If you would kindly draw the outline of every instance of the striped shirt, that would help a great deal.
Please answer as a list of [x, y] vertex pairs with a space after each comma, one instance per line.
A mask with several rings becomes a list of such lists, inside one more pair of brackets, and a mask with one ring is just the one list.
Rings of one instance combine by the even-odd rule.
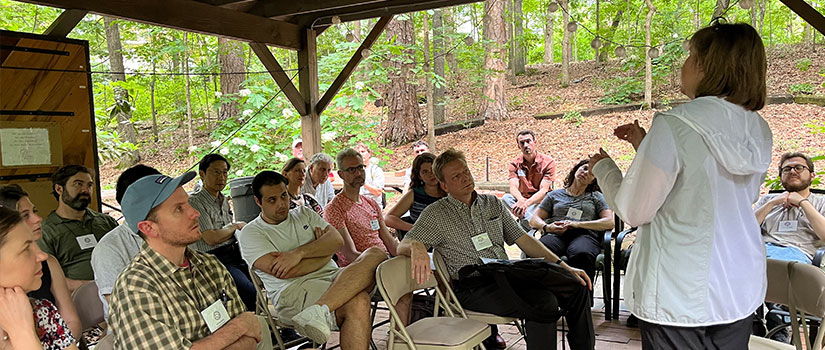
[[189, 267], [180, 267], [170, 261], [151, 248], [148, 244], [144, 244], [140, 252], [119, 276], [115, 284], [111, 297], [109, 322], [113, 331], [115, 349], [131, 349], [138, 347], [145, 349], [188, 349], [196, 341], [211, 335], [206, 323], [201, 315], [202, 311], [221, 298], [223, 292], [230, 298], [225, 304], [229, 317], [233, 318], [245, 311], [245, 307], [239, 296], [231, 276], [224, 266], [214, 256], [187, 249], [186, 255], [189, 260]]
[[[459, 268], [469, 265], [482, 263], [480, 258], [507, 259], [507, 254], [504, 248], [504, 243], [511, 245], [525, 233], [521, 227], [513, 218], [503, 202], [493, 195], [480, 194], [474, 193], [475, 198], [470, 207], [450, 195], [435, 202], [427, 207], [404, 238], [421, 242], [428, 248], [432, 247], [440, 252], [444, 258], [450, 275], [454, 279], [458, 279]], [[477, 236], [486, 233], [493, 245], [481, 250], [476, 250], [471, 237]]]
[[[227, 197], [220, 192], [217, 193], [217, 197], [213, 196], [206, 190], [202, 188], [201, 190], [190, 195], [189, 200], [191, 206], [201, 214], [198, 220], [201, 232], [211, 230], [221, 229], [227, 225], [233, 223], [233, 215]], [[190, 248], [201, 252], [207, 252], [216, 248], [232, 244], [237, 241], [234, 235], [227, 240], [216, 245], [209, 245], [202, 239], [189, 245]]]

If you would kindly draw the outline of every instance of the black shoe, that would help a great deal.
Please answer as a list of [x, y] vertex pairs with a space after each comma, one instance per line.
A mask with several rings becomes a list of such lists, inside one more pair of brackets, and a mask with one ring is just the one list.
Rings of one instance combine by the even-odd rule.
[[626, 326], [629, 327], [634, 328], [638, 328], [639, 326], [639, 321], [637, 317], [635, 315], [631, 314], [628, 318], [626, 322]]
[[281, 337], [283, 342], [284, 342], [285, 344], [303, 337], [294, 330], [295, 329], [289, 328], [281, 328], [279, 331]]
[[784, 329], [777, 332], [771, 336], [771, 339], [779, 342], [784, 343], [790, 344], [791, 340], [787, 330], [785, 329]]
[[507, 348], [506, 343], [504, 339], [500, 335], [496, 334], [497, 335], [493, 336], [492, 335], [483, 341], [484, 347], [489, 350], [502, 350]]

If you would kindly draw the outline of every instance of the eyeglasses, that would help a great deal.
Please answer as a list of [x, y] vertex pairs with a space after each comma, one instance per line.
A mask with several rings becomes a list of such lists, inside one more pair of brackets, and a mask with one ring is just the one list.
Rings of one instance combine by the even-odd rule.
[[790, 173], [791, 170], [795, 170], [797, 173], [801, 173], [803, 169], [805, 170], [809, 170], [807, 166], [803, 165], [796, 165], [794, 166], [786, 166], [781, 168], [781, 173], [783, 174]]
[[342, 169], [343, 172], [350, 173], [360, 172], [365, 170], [365, 165], [362, 164], [354, 167], [350, 167], [345, 169]]

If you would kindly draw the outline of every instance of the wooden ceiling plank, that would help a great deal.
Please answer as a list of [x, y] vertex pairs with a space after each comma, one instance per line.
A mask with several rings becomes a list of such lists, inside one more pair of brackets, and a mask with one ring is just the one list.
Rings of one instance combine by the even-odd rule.
[[85, 16], [89, 11], [74, 9], [65, 9], [59, 16], [42, 34], [55, 37], [66, 37], [77, 25]]
[[331, 17], [334, 15], [340, 16], [342, 22], [347, 22], [352, 21], [398, 14], [466, 4], [481, 1], [479, 0], [438, 0], [424, 1], [402, 0], [391, 0], [378, 3], [366, 4], [347, 8], [346, 11], [324, 11], [295, 16], [290, 19], [290, 22], [302, 24], [314, 23], [316, 30], [327, 27], [331, 25]]
[[272, 0], [259, 0], [248, 12], [248, 13], [264, 17], [269, 17], [290, 16], [315, 12], [320, 11], [345, 11], [346, 8], [360, 5], [378, 3], [383, 3], [383, 0], [312, 0], [294, 1]]
[[307, 106], [304, 98], [297, 89], [287, 74], [283, 70], [277, 60], [266, 45], [262, 43], [249, 43], [250, 47], [262, 63], [267, 69], [280, 88], [283, 90], [284, 94], [292, 104], [300, 115], [307, 115]]
[[130, 20], [188, 31], [221, 36], [243, 41], [264, 43], [288, 49], [298, 50], [302, 49], [301, 31], [297, 25], [218, 7], [191, 0], [109, 0], [105, 1], [89, 0], [22, 0], [26, 2], [52, 7], [77, 9]]
[[316, 106], [317, 113], [321, 114], [341, 88], [361, 61], [363, 60], [363, 52], [371, 48], [374, 43], [384, 30], [393, 16], [384, 16], [379, 19], [362, 43], [342, 70], [318, 102]]

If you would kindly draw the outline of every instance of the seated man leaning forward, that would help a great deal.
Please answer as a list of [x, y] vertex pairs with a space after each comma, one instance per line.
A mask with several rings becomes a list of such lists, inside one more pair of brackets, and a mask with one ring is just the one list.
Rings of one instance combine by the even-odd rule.
[[256, 203], [261, 207], [261, 215], [244, 226], [239, 238], [243, 257], [261, 279], [280, 318], [317, 343], [325, 344], [332, 329], [340, 329], [341, 348], [345, 350], [354, 349], [362, 350], [368, 348], [371, 331], [369, 312], [370, 292], [373, 288], [376, 267], [386, 259], [386, 253], [376, 247], [368, 249], [346, 268], [339, 268], [331, 258], [342, 246], [343, 240], [337, 230], [326, 222], [312, 209], [302, 206], [289, 210], [290, 199], [287, 189], [288, 179], [279, 173], [272, 171], [263, 171], [253, 178], [252, 189]]
[[784, 153], [781, 158], [779, 168], [781, 184], [786, 191], [778, 194], [769, 194], [762, 197], [756, 205], [755, 215], [761, 226], [763, 240], [766, 244], [767, 258], [794, 261], [810, 264], [816, 251], [815, 242], [819, 240], [825, 240], [825, 195], [811, 193], [811, 187], [814, 171], [814, 164], [809, 157], [801, 153]]
[[550, 190], [555, 179], [555, 162], [551, 156], [537, 152], [535, 134], [530, 130], [522, 130], [517, 135], [517, 144], [522, 154], [513, 159], [509, 166], [509, 193], [504, 195], [502, 199], [507, 205], [515, 216], [520, 219], [524, 228], [529, 229], [529, 220], [540, 203]]
[[246, 312], [229, 272], [214, 256], [189, 249], [188, 245], [201, 238], [198, 222], [199, 213], [189, 205], [188, 196], [181, 186], [195, 177], [195, 172], [189, 172], [177, 178], [160, 175], [152, 175], [141, 178], [128, 187], [122, 202], [123, 213], [131, 231], [140, 235], [145, 241], [139, 253], [119, 276], [112, 291], [109, 320], [114, 336], [114, 349], [132, 349], [136, 347], [150, 349], [272, 349], [271, 336], [266, 321], [250, 312]]
[[[459, 280], [458, 271], [464, 266], [481, 263], [481, 258], [508, 259], [504, 244], [516, 244], [527, 256], [544, 259], [559, 264], [567, 270], [582, 284], [572, 293], [558, 293], [548, 290], [548, 296], [557, 298], [559, 307], [565, 310], [570, 330], [568, 338], [572, 350], [594, 349], [595, 338], [590, 308], [589, 288], [591, 287], [590, 280], [584, 271], [568, 266], [536, 239], [526, 234], [519, 224], [514, 220], [502, 202], [492, 195], [478, 194], [474, 189], [474, 182], [463, 153], [450, 148], [436, 158], [433, 167], [435, 174], [448, 195], [427, 207], [398, 247], [398, 254], [412, 256], [412, 276], [420, 283], [430, 278], [431, 270], [427, 248], [432, 247], [443, 255], [459, 301], [465, 309], [512, 317], [524, 317], [499, 301], [507, 295], [496, 285], [489, 285], [482, 288], [462, 288], [471, 284], [473, 276]], [[527, 350], [547, 349], [548, 344], [555, 344], [556, 334], [555, 324], [538, 322], [526, 319], [526, 334]], [[536, 300], [547, 299], [537, 295]]]

